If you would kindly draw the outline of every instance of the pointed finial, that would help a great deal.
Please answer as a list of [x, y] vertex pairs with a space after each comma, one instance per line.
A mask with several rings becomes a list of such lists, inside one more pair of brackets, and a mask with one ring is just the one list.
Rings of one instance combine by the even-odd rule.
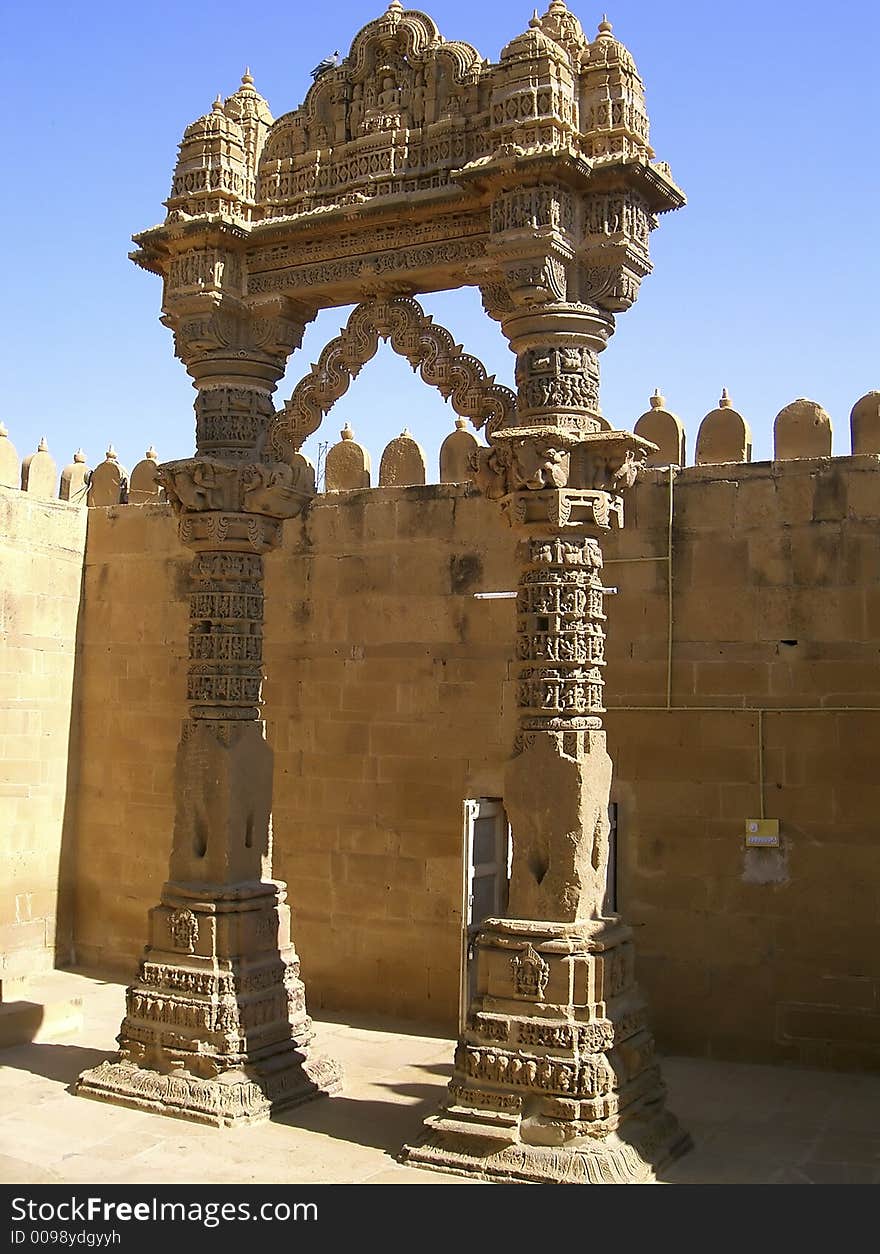
[[84, 463], [86, 459], [85, 454], [82, 448], [78, 448], [73, 455], [73, 459], [74, 463]]
[[719, 408], [727, 408], [732, 407], [732, 402], [729, 396], [728, 389], [724, 386], [719, 403]]
[[603, 14], [603, 18], [598, 27], [598, 33], [599, 37], [608, 36], [609, 38], [612, 34], [613, 28], [611, 24], [608, 20], [607, 14]]
[[412, 438], [409, 432], [407, 427], [404, 427], [401, 433], [401, 438]]
[[347, 420], [344, 426], [340, 433], [342, 440], [347, 441], [352, 441], [354, 438], [354, 433], [352, 428]]
[[223, 102], [222, 98], [221, 93], [218, 93], [216, 98], [213, 103], [212, 108], [212, 112], [223, 112]]
[[0, 422], [0, 438], [8, 437], [8, 430], [5, 425], [1, 420]]
[[533, 14], [529, 22], [529, 26], [534, 28], [540, 26], [541, 22], [537, 9], [534, 9]]
[[48, 452], [48, 445], [45, 436], [42, 436], [39, 442], [37, 452]]
[[158, 454], [154, 447], [152, 443], [146, 451], [145, 455], [146, 459], [153, 461], [158, 461]]
[[468, 419], [460, 416], [455, 418], [455, 426], [457, 430], [466, 430]]
[[109, 461], [113, 461], [117, 460], [117, 455], [113, 445], [110, 443], [106, 452], [106, 459]]
[[403, 7], [399, 0], [390, 0], [390, 2], [388, 5], [388, 12], [395, 11], [403, 12]]
[[657, 409], [664, 408], [666, 404], [666, 399], [660, 392], [659, 388], [656, 388], [653, 395], [650, 398], [650, 403], [651, 407]]
[[253, 86], [254, 80], [250, 71], [249, 66], [246, 66], [245, 72], [242, 76], [241, 81], [242, 86], [249, 87]]

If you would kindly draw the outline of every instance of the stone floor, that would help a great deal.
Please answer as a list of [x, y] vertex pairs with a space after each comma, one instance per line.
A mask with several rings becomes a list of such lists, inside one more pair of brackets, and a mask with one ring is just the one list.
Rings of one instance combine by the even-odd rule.
[[[68, 1089], [80, 1071], [110, 1056], [122, 1015], [124, 986], [82, 975], [69, 975], [67, 989], [82, 998], [84, 1027], [74, 1035], [57, 1035], [0, 1050], [0, 1183], [314, 1183], [433, 1184], [466, 1183], [459, 1177], [406, 1168], [394, 1161], [399, 1147], [418, 1132], [422, 1117], [436, 1108], [450, 1072], [453, 1043], [413, 1024], [325, 1016], [317, 1025], [326, 1049], [343, 1063], [346, 1079], [342, 1095], [303, 1106], [268, 1123], [238, 1130], [218, 1130], [74, 1097]], [[663, 1063], [671, 1107], [692, 1134], [696, 1148], [661, 1175], [666, 1183], [880, 1183], [880, 1075], [857, 1075], [669, 1057]]]

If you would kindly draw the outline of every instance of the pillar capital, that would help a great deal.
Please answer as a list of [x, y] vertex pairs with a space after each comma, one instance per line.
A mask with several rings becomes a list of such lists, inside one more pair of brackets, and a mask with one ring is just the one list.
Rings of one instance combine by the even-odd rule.
[[197, 551], [206, 549], [263, 552], [275, 545], [268, 542], [271, 537], [280, 538], [280, 522], [301, 514], [315, 494], [315, 474], [310, 462], [300, 454], [291, 454], [289, 462], [248, 460], [236, 461], [218, 457], [201, 456], [164, 463], [158, 468], [158, 478], [178, 518], [181, 541]]
[[487, 496], [498, 501], [510, 525], [533, 535], [554, 535], [576, 531], [599, 536], [614, 526], [623, 527], [623, 495], [634, 483], [648, 453], [656, 448], [652, 443], [629, 432], [606, 430], [578, 435], [561, 424], [504, 427], [492, 434], [490, 447], [476, 450], [474, 481]]
[[278, 300], [252, 307], [235, 300], [208, 293], [166, 300], [161, 321], [174, 332], [176, 354], [193, 378], [197, 387], [249, 385], [271, 394], [284, 372], [290, 353], [300, 345], [305, 327], [315, 315], [312, 309], [306, 310], [289, 300]]
[[223, 381], [226, 374], [234, 381], [249, 378], [272, 391], [283, 373], [290, 353], [300, 345], [305, 327], [315, 316], [315, 310], [283, 297], [248, 304], [238, 298], [209, 291], [166, 295], [161, 320], [175, 335], [175, 352], [197, 384]]
[[175, 352], [190, 374], [198, 394], [195, 404], [197, 453], [233, 459], [246, 458], [262, 448], [266, 431], [274, 415], [272, 395], [285, 370], [289, 356], [301, 343], [306, 324], [316, 315], [314, 311], [284, 297], [250, 304], [209, 291], [166, 298], [162, 322], [174, 332]]

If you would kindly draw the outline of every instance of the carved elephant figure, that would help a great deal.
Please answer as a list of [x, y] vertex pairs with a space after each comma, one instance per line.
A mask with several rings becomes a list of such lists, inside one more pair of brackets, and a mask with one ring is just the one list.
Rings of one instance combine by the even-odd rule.
[[299, 454], [294, 454], [290, 463], [284, 462], [262, 463], [246, 467], [242, 476], [242, 506], [245, 511], [280, 518], [293, 517], [299, 514], [315, 492], [314, 470], [306, 458]]
[[514, 454], [515, 486], [534, 490], [564, 487], [568, 482], [570, 463], [569, 453], [543, 440], [527, 439], [518, 442]]
[[227, 500], [230, 476], [234, 475], [236, 468], [222, 466], [208, 460], [194, 459], [188, 462], [167, 464], [158, 468], [157, 480], [165, 490], [173, 509], [178, 513], [183, 509], [194, 511], [208, 511], [229, 508]]
[[508, 450], [496, 447], [489, 448], [477, 447], [469, 457], [469, 466], [474, 484], [488, 499], [499, 500], [509, 492], [508, 473], [510, 458]]

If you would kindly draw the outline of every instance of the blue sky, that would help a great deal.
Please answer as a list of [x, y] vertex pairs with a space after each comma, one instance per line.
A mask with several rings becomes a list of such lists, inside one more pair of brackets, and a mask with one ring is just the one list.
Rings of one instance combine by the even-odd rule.
[[[653, 144], [689, 197], [688, 207], [664, 218], [651, 240], [655, 269], [603, 355], [602, 410], [617, 426], [631, 426], [658, 385], [687, 426], [690, 457], [700, 419], [716, 403], [723, 385], [753, 426], [756, 460], [770, 456], [773, 415], [789, 400], [806, 395], [826, 406], [835, 426], [835, 453], [849, 452], [848, 414], [856, 398], [879, 385], [876, 223], [880, 199], [876, 131], [880, 105], [876, 65], [880, 9], [873, 2], [822, 4], [809, 0], [717, 5], [687, 0], [609, 0], [615, 33], [631, 49], [646, 85]], [[266, 0], [252, 7], [221, 0], [139, 4], [100, 2], [89, 4], [6, 5], [0, 15], [0, 68], [9, 100], [3, 197], [0, 202], [4, 299], [0, 316], [1, 417], [22, 457], [45, 435], [60, 468], [80, 444], [94, 466], [111, 440], [129, 469], [152, 441], [163, 460], [188, 455], [193, 448], [192, 388], [159, 317], [162, 284], [129, 262], [130, 235], [162, 220], [179, 140], [186, 125], [236, 89], [246, 64], [276, 117], [299, 105], [310, 82], [308, 70], [335, 47], [345, 54], [359, 28], [382, 13], [383, 0], [302, 5]], [[331, 412], [319, 436], [334, 442], [347, 419], [377, 462], [385, 443], [407, 425], [433, 458], [455, 415], [386, 348]], [[446, 38], [467, 40], [491, 60], [528, 23], [533, 4], [436, 0], [426, 8]], [[425, 298], [424, 306], [506, 383], [512, 380], [513, 359], [497, 325], [484, 316], [471, 290]], [[345, 319], [345, 312], [330, 309], [312, 324], [277, 393], [279, 405]], [[603, 12], [580, 1], [570, 5], [591, 38]]]

